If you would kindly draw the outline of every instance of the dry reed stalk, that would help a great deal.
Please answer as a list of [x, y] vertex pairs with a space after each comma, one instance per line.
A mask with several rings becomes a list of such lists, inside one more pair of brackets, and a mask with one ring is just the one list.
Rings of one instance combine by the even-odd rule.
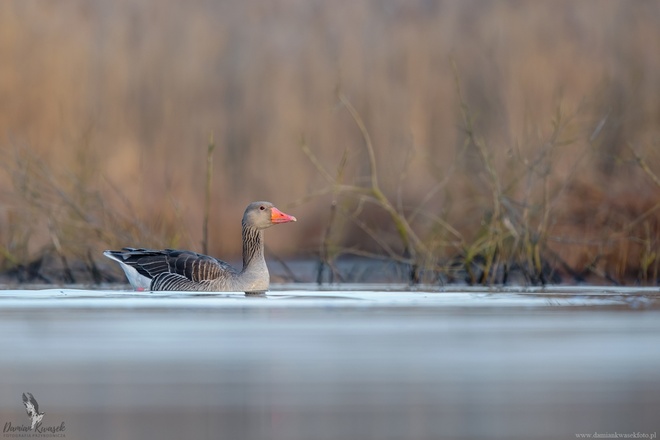
[[212, 183], [213, 165], [213, 153], [216, 147], [213, 133], [211, 133], [208, 146], [207, 145], [206, 164], [205, 195], [202, 231], [202, 253], [208, 254], [208, 227], [210, 212]]

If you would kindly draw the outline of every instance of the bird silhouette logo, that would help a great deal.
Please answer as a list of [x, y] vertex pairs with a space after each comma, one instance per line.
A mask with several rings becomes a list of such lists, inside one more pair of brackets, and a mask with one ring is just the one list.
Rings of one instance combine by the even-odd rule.
[[39, 412], [39, 408], [38, 404], [36, 400], [32, 394], [28, 392], [22, 394], [22, 399], [28, 415], [31, 419], [31, 429], [34, 430], [37, 425], [41, 422], [45, 413]]

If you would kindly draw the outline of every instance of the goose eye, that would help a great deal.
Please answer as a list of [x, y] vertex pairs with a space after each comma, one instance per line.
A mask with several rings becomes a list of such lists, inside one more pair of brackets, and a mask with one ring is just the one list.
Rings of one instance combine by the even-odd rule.
[[261, 205], [263, 206], [259, 206], [261, 207], [259, 208], [261, 211], [265, 210], [265, 206]]

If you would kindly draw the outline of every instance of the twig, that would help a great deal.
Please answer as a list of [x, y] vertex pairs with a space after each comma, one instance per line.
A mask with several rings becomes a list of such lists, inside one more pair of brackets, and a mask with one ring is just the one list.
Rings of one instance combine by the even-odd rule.
[[317, 271], [317, 284], [319, 285], [323, 284], [323, 277], [326, 266], [331, 269], [329, 282], [333, 283], [333, 271], [330, 263], [329, 248], [330, 244], [329, 242], [331, 233], [331, 229], [336, 215], [337, 207], [337, 201], [333, 200], [331, 204], [329, 220], [322, 239], [321, 242], [319, 252], [319, 263]]
[[650, 168], [646, 162], [628, 142], [626, 145], [633, 155], [634, 155], [635, 159], [644, 172], [646, 173], [657, 186], [660, 187], [660, 179]]
[[207, 150], [205, 192], [205, 198], [202, 233], [203, 234], [202, 241], [202, 251], [204, 254], [208, 254], [208, 227], [210, 211], [212, 182], [213, 160], [213, 153], [216, 147], [213, 133], [211, 133]]
[[390, 216], [403, 243], [405, 252], [410, 254], [414, 261], [417, 249], [427, 253], [426, 247], [422, 241], [416, 235], [403, 215], [392, 204], [382, 191], [378, 182], [377, 168], [374, 150], [369, 133], [364, 122], [357, 111], [348, 99], [340, 92], [339, 97], [340, 101], [348, 110], [361, 133], [368, 153], [370, 168], [370, 175], [371, 187], [367, 189], [375, 199], [376, 203], [384, 209]]

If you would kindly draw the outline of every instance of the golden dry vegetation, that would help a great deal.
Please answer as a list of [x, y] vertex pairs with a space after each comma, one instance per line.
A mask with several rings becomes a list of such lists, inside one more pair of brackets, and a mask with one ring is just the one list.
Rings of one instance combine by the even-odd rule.
[[657, 284], [660, 246], [660, 3], [654, 0], [454, 1], [412, 0], [352, 1], [284, 0], [211, 1], [97, 0], [58, 2], [19, 0], [0, 3], [0, 148], [0, 264], [5, 270], [28, 265], [46, 254], [66, 268], [81, 264], [91, 273], [108, 266], [99, 251], [120, 246], [177, 247], [201, 250], [207, 144], [215, 143], [208, 253], [232, 259], [240, 253], [240, 217], [247, 202], [265, 198], [300, 218], [297, 225], [268, 232], [269, 250], [282, 257], [321, 255], [329, 265], [341, 253], [366, 254], [412, 263], [422, 281], [427, 271], [471, 278], [472, 282], [502, 282], [502, 271], [521, 267], [528, 282], [547, 282], [560, 271], [565, 280]]

